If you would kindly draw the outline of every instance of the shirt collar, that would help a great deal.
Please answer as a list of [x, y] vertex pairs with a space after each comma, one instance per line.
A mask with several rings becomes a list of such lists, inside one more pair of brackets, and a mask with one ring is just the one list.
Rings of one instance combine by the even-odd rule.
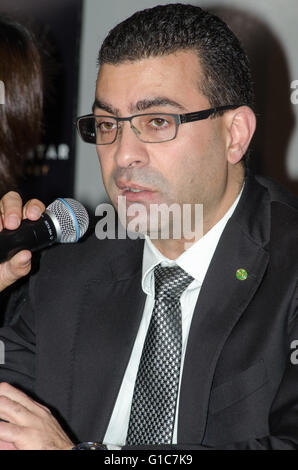
[[[145, 236], [145, 240], [143, 256], [142, 273], [142, 288], [146, 295], [154, 295], [154, 281], [153, 270], [159, 263], [163, 266], [169, 266], [178, 265], [196, 280], [195, 286], [201, 286], [216, 248], [222, 233], [229, 219], [234, 212], [240, 199], [244, 186], [243, 184], [241, 191], [232, 205], [226, 213], [205, 235], [186, 250], [175, 260], [171, 260], [165, 257], [154, 245], [148, 236]], [[190, 283], [190, 289], [194, 283]]]

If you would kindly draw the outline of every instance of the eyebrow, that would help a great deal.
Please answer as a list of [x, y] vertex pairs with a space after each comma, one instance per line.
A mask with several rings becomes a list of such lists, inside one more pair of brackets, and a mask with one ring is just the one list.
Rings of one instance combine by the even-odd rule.
[[101, 99], [95, 98], [95, 100], [92, 107], [92, 112], [94, 113], [95, 108], [101, 109], [111, 114], [115, 115], [120, 114], [120, 111], [116, 108], [115, 108], [111, 105], [110, 104], [100, 100]]
[[179, 109], [185, 111], [185, 109], [181, 104], [166, 97], [153, 97], [155, 98], [151, 98], [140, 100], [134, 105], [133, 104], [130, 108], [130, 112], [140, 111], [144, 111], [149, 109], [153, 107], [166, 106], [171, 106]]
[[[139, 100], [136, 104], [132, 104], [129, 109], [131, 114], [137, 111], [145, 111], [153, 107], [166, 106], [171, 106], [177, 108], [182, 111], [187, 110], [179, 103], [166, 97], [155, 97], [153, 98], [148, 98], [141, 100]], [[101, 100], [96, 97], [92, 107], [92, 111], [94, 114], [95, 109], [101, 109], [111, 114], [116, 115], [120, 115], [120, 110], [114, 107], [108, 103]]]

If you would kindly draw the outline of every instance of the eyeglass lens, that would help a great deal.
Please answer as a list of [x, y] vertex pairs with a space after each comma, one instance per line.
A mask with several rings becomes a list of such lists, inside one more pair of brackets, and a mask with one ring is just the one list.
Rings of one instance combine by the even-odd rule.
[[[172, 140], [176, 134], [176, 122], [174, 116], [159, 114], [147, 114], [145, 115], [134, 116], [131, 121], [131, 127], [138, 138], [142, 141], [150, 143], [154, 143]], [[79, 121], [79, 128], [81, 136], [85, 142], [92, 143], [99, 145], [103, 145], [111, 143], [117, 138], [118, 126], [122, 127], [123, 123], [118, 124], [116, 119], [106, 116], [91, 116], [82, 118]]]

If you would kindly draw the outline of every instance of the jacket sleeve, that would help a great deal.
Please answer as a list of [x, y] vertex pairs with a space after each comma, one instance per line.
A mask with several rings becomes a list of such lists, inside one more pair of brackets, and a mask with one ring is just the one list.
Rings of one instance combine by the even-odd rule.
[[4, 325], [0, 330], [0, 340], [4, 353], [0, 363], [0, 382], [5, 381], [16, 387], [21, 389], [27, 393], [32, 394], [34, 389], [35, 367], [35, 324], [33, 310], [30, 305], [29, 298], [29, 284], [26, 283], [13, 293], [9, 302], [5, 317]]

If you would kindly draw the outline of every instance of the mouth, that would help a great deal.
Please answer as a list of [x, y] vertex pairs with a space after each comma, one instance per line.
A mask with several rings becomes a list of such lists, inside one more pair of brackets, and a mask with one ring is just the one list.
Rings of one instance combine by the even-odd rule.
[[139, 193], [144, 191], [149, 192], [153, 192], [153, 190], [149, 188], [138, 185], [137, 184], [124, 182], [119, 181], [117, 182], [116, 183], [117, 187], [121, 190], [122, 193], [130, 192], [135, 193]]
[[128, 201], [137, 201], [143, 198], [147, 199], [152, 197], [155, 192], [155, 191], [150, 188], [145, 187], [132, 183], [118, 181], [117, 180], [116, 185], [121, 192], [121, 195], [126, 197]]
[[124, 188], [123, 191], [124, 192], [128, 191], [129, 192], [138, 193], [144, 191], [143, 189], [138, 189], [130, 187], [126, 187], [128, 188]]

